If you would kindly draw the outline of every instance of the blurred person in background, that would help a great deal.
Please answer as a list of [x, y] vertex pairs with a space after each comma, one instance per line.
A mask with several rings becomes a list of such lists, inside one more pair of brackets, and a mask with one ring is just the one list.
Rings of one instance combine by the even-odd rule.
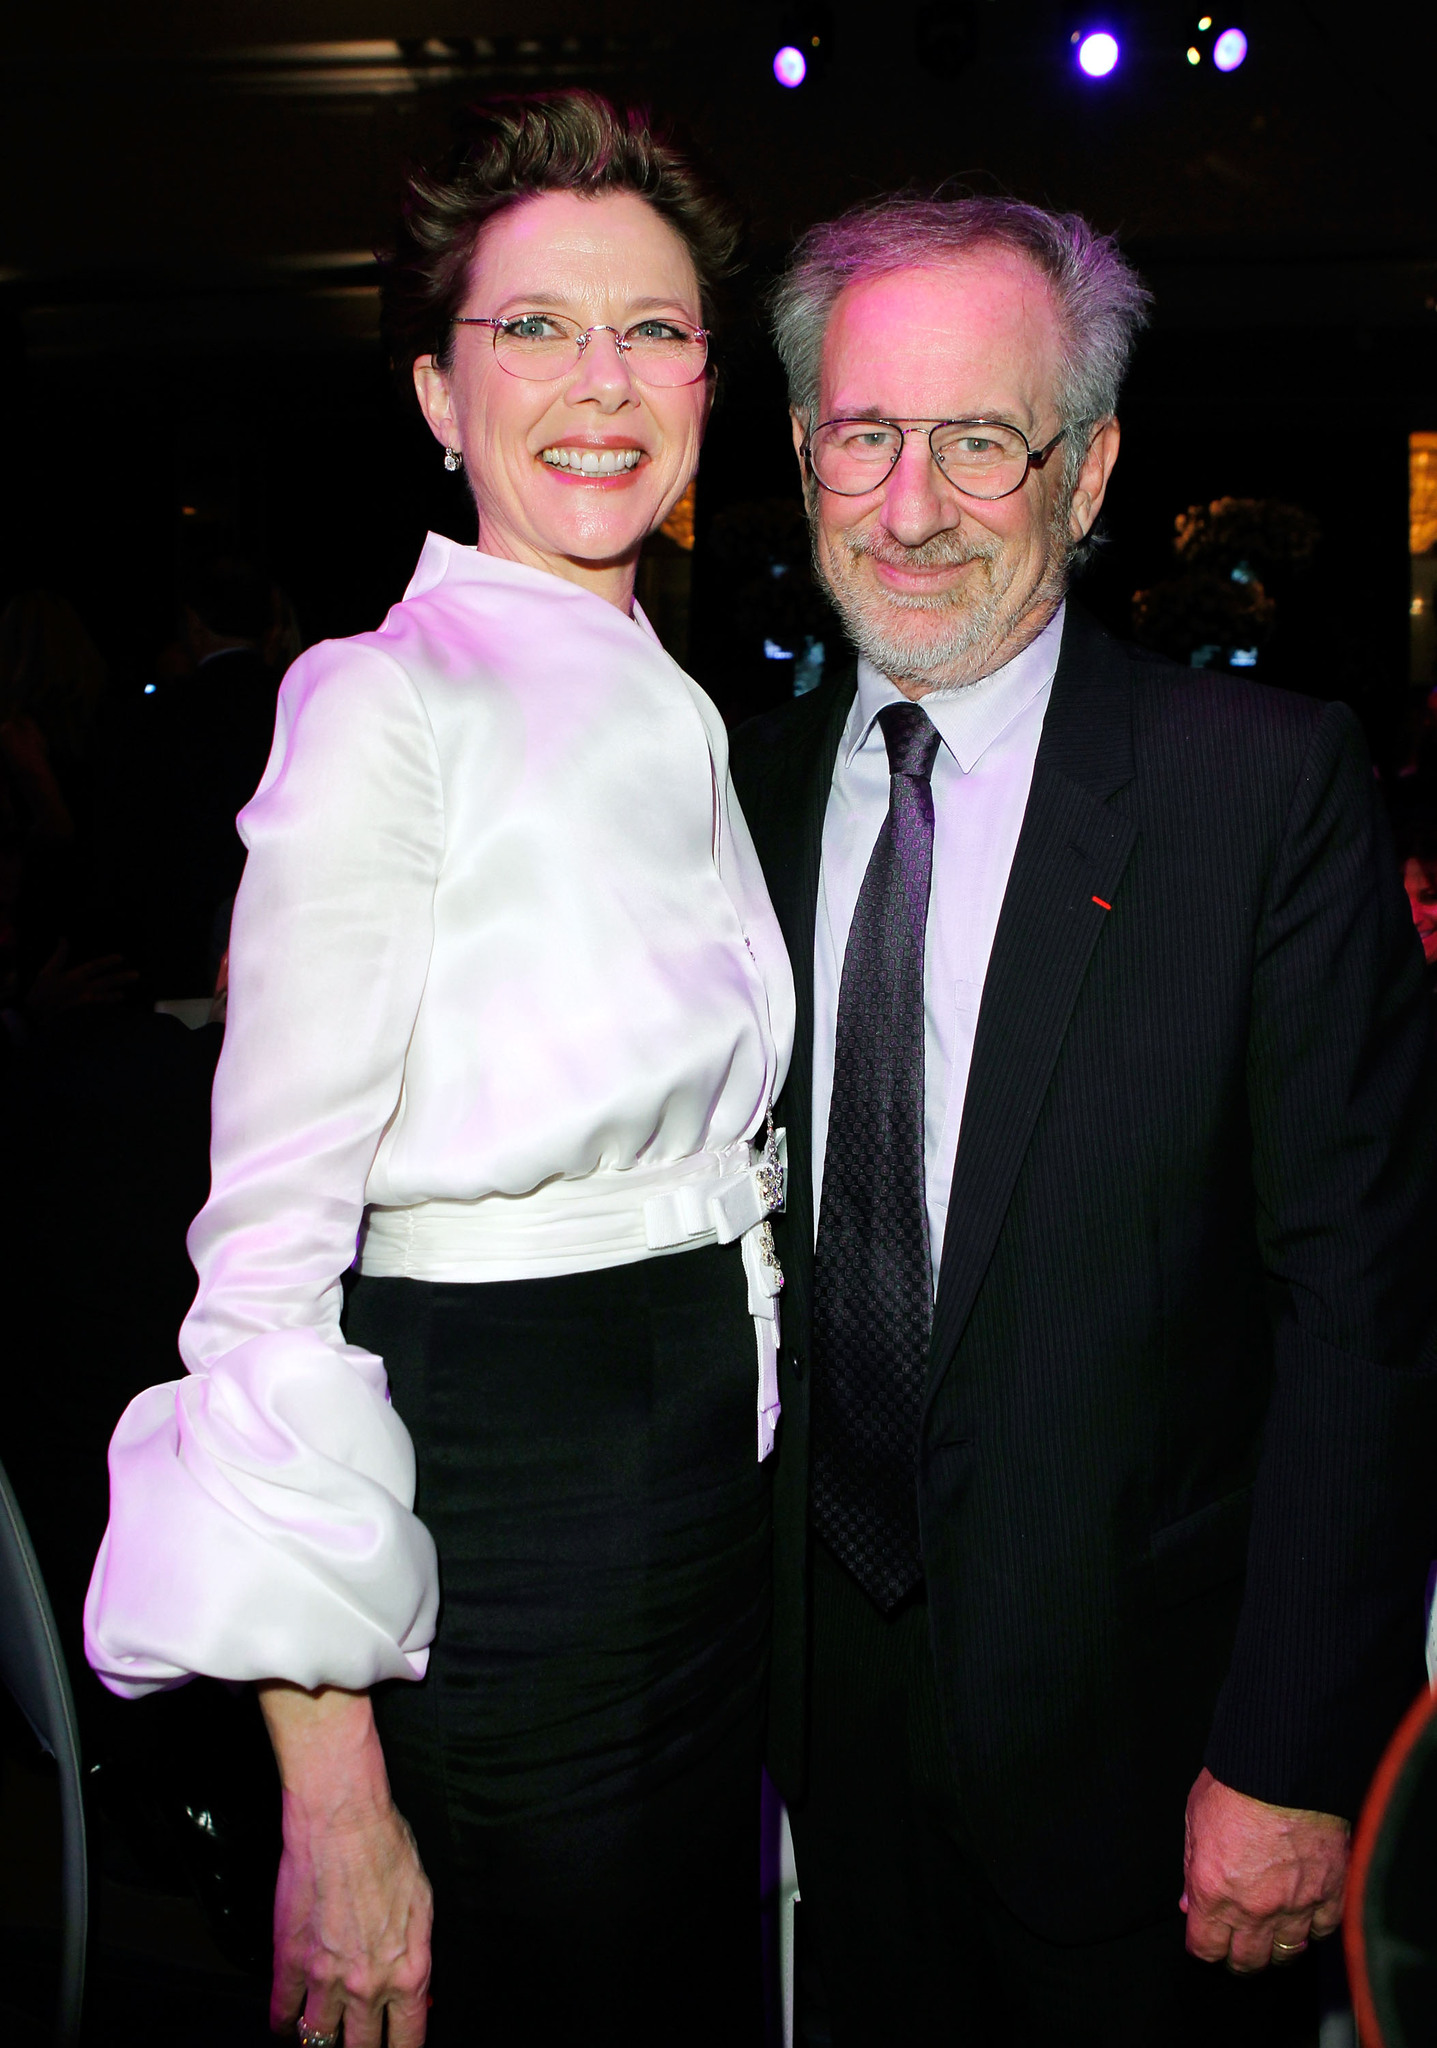
[[15, 597], [0, 616], [0, 758], [33, 845], [48, 849], [71, 845], [76, 837], [75, 810], [82, 807], [93, 736], [107, 681], [106, 665], [68, 599], [43, 589]]
[[135, 978], [117, 953], [72, 960], [76, 934], [83, 949], [92, 934], [92, 872], [101, 855], [95, 832], [96, 734], [107, 681], [106, 665], [71, 604], [58, 593], [41, 590], [16, 596], [0, 616], [0, 1022], [0, 1061], [13, 1055], [62, 1016], [115, 1004]]
[[[736, 241], [729, 212], [647, 120], [579, 91], [481, 108], [450, 161], [413, 175], [385, 295], [394, 362], [479, 510], [478, 549], [430, 535], [407, 594], [378, 631], [310, 649], [284, 682], [272, 758], [240, 824], [249, 855], [230, 926], [226, 1036], [215, 1087], [212, 1194], [189, 1237], [200, 1289], [180, 1339], [189, 1379], [141, 1395], [114, 1434], [110, 1525], [87, 1603], [87, 1654], [113, 1691], [137, 1695], [197, 1673], [258, 1682], [283, 1781], [285, 1844], [276, 1904], [273, 2021], [311, 2043], [418, 2048], [435, 1940], [434, 2040], [745, 2043], [760, 2040], [757, 1854], [778, 1275], [766, 1224], [784, 1177], [770, 1110], [788, 1064], [794, 1005], [787, 960], [730, 782], [723, 723], [632, 605], [638, 554], [692, 480], [712, 398], [711, 305]], [[219, 639], [242, 628], [191, 603]]]
[[0, 616], [0, 839], [5, 909], [13, 943], [43, 958], [53, 949], [72, 913], [80, 861], [78, 816], [83, 817], [85, 771], [96, 715], [106, 685], [106, 667], [70, 603], [54, 593], [39, 590], [15, 598]]
[[273, 737], [279, 670], [266, 658], [278, 632], [274, 585], [260, 566], [230, 554], [193, 564], [183, 579], [179, 643], [187, 664], [134, 707], [125, 750], [110, 784], [107, 829], [113, 847], [115, 872], [110, 885], [118, 928], [142, 970], [150, 996], [196, 999], [212, 986], [216, 962], [213, 934], [217, 909], [236, 890], [246, 857], [235, 819], [258, 785]]
[[1422, 947], [1431, 988], [1437, 994], [1437, 806], [1430, 801], [1435, 792], [1424, 792], [1429, 801], [1400, 808], [1397, 823], [1397, 843], [1409, 905]]

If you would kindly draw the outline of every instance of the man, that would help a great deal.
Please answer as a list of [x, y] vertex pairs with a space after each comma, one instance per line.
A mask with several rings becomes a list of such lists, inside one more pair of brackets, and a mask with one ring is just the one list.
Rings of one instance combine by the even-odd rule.
[[1247, 1974], [1298, 1956], [1339, 1921], [1349, 1825], [1384, 1741], [1419, 1685], [1433, 1415], [1432, 1084], [1420, 962], [1349, 712], [1139, 657], [1063, 600], [1072, 560], [1089, 541], [1118, 451], [1117, 388], [1146, 295], [1114, 247], [1076, 219], [986, 199], [877, 202], [807, 236], [774, 301], [818, 568], [859, 656], [818, 691], [737, 735], [733, 769], [795, 963], [800, 1037], [781, 1113], [789, 1131], [772, 1768], [793, 1816], [804, 1942], [817, 1950], [837, 2047], [988, 2040], [1162, 2048], [1188, 2038], [1267, 2039], [1281, 1979], [1242, 1984], [1183, 1953]]

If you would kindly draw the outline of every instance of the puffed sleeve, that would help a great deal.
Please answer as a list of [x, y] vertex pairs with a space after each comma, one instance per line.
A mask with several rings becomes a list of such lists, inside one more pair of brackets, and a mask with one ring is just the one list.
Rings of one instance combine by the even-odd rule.
[[382, 652], [350, 642], [311, 649], [284, 681], [269, 766], [239, 825], [249, 853], [231, 928], [227, 1030], [213, 1095], [212, 1192], [188, 1239], [200, 1286], [179, 1343], [188, 1378], [151, 1388], [130, 1403], [111, 1441], [111, 1517], [85, 1604], [86, 1656], [110, 1690], [131, 1696], [196, 1675], [364, 1688], [381, 1679], [423, 1675], [438, 1602], [433, 1542], [413, 1513], [414, 1457], [406, 1430], [389, 1403], [382, 1360], [342, 1341], [340, 1283], [354, 1256], [369, 1169], [401, 1093], [405, 1056], [430, 960], [435, 889], [443, 845], [443, 798], [433, 734], [412, 680]]

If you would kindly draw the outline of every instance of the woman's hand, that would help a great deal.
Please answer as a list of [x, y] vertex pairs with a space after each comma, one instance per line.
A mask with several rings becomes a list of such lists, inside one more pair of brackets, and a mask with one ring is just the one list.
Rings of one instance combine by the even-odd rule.
[[275, 1960], [270, 2023], [277, 2032], [292, 2029], [302, 2013], [312, 2028], [334, 2035], [343, 2023], [344, 2048], [380, 2048], [388, 2018], [387, 2048], [421, 2048], [426, 2030], [432, 1897], [411, 1832], [393, 1804], [368, 1697], [327, 1688], [312, 1694], [276, 1681], [259, 1689], [283, 1784], [283, 1849], [275, 1905]]

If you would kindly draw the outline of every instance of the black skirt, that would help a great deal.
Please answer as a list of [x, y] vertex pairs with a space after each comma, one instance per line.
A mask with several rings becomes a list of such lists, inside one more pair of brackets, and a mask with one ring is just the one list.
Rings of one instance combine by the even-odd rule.
[[385, 1359], [394, 1403], [416, 1443], [419, 1512], [438, 1545], [442, 1608], [426, 1681], [379, 1688], [375, 1707], [397, 1802], [413, 1826], [437, 1896], [431, 2043], [711, 2042], [733, 2048], [761, 2039], [758, 1836], [761, 1711], [768, 1617], [769, 1485], [755, 1452], [756, 1353], [738, 1247], [705, 1248], [597, 1273], [482, 1285], [360, 1278], [348, 1303], [348, 1336]]

